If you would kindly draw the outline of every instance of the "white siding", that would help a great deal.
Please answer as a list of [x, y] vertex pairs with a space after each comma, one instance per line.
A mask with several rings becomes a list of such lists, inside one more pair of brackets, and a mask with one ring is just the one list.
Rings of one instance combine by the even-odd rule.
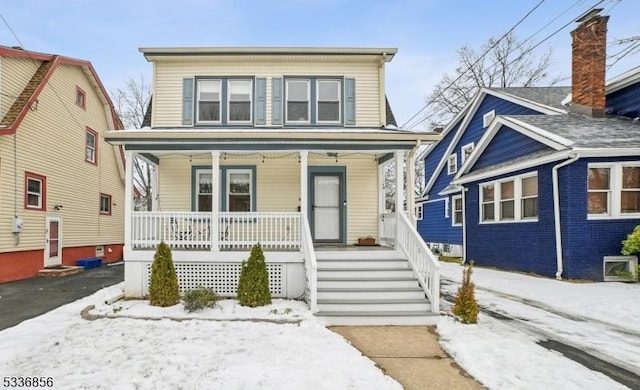
[[[46, 215], [62, 215], [62, 237], [64, 247], [123, 243], [124, 202], [124, 185], [120, 179], [113, 147], [104, 141], [103, 134], [109, 127], [103, 105], [84, 72], [78, 66], [60, 65], [39, 96], [37, 110], [28, 112], [15, 135], [17, 160], [17, 167], [14, 171], [13, 136], [0, 136], [0, 158], [2, 162], [0, 174], [1, 190], [0, 203], [1, 215], [5, 217], [0, 225], [0, 252], [44, 248]], [[26, 170], [46, 177], [46, 211], [28, 210], [24, 208], [24, 178]], [[86, 126], [99, 133], [98, 164], [94, 165], [85, 161], [85, 142]], [[19, 246], [14, 246], [9, 217], [14, 216], [14, 211], [25, 220]], [[112, 195], [112, 216], [106, 216], [99, 213], [100, 192]], [[87, 92], [86, 111], [76, 105], [76, 84]], [[57, 204], [64, 206], [59, 212], [52, 208]]]
[[[372, 156], [368, 158], [359, 154], [356, 159], [342, 158], [336, 163], [334, 159], [311, 157], [308, 166], [345, 166], [347, 179], [347, 243], [351, 244], [356, 242], [358, 237], [370, 235], [376, 237], [378, 229], [378, 184], [377, 163]], [[259, 156], [245, 158], [229, 157], [226, 161], [221, 157], [221, 166], [238, 165], [255, 165], [257, 186], [257, 211], [273, 211], [294, 212], [298, 210], [300, 193], [300, 166], [296, 155], [285, 157], [285, 153], [275, 155], [267, 153], [263, 163]], [[159, 185], [160, 211], [191, 211], [191, 195], [192, 189], [191, 178], [192, 166], [209, 166], [211, 159], [194, 159], [190, 163], [188, 157], [176, 156], [161, 158], [159, 174]]]
[[267, 124], [271, 124], [271, 78], [278, 77], [299, 75], [304, 76], [342, 76], [356, 79], [356, 125], [363, 127], [369, 126], [376, 127], [381, 126], [382, 120], [380, 116], [380, 84], [378, 63], [348, 63], [286, 62], [204, 62], [186, 63], [170, 62], [166, 63], [158, 62], [154, 68], [154, 90], [152, 127], [182, 127], [182, 81], [184, 77], [205, 76], [251, 76], [267, 78]]
[[25, 58], [1, 57], [0, 88], [0, 118], [4, 117], [11, 106], [27, 84], [42, 62]]

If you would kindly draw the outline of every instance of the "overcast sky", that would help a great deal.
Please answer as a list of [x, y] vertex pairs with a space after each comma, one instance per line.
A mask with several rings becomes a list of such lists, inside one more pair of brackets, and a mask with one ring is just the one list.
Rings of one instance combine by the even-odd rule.
[[[142, 75], [150, 82], [152, 67], [138, 51], [138, 47], [175, 46], [311, 46], [398, 47], [398, 54], [387, 66], [387, 94], [400, 126], [423, 106], [426, 97], [444, 73], [455, 68], [457, 61], [457, 50], [464, 44], [477, 49], [490, 38], [501, 36], [537, 5], [541, 0], [390, 0], [386, 1], [346, 0], [154, 0], [49, 0], [5, 1], [0, 6], [0, 44], [7, 46], [21, 45], [26, 49], [78, 58], [91, 61], [109, 92], [123, 86], [127, 79]], [[610, 17], [608, 26], [609, 56], [625, 48], [612, 41], [640, 35], [640, 0], [543, 0], [541, 5], [514, 30], [518, 38], [536, 44], [567, 24], [569, 25], [542, 44], [541, 49], [553, 48], [555, 61], [553, 75], [570, 76], [570, 32], [576, 25], [573, 21], [585, 10], [598, 3]], [[627, 55], [608, 71], [608, 78], [640, 65], [640, 49]]]

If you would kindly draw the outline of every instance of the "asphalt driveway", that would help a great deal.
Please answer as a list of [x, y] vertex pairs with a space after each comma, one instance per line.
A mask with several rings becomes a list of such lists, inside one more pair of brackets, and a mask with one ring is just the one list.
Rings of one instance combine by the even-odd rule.
[[121, 263], [116, 265], [104, 265], [99, 268], [90, 269], [77, 274], [60, 277], [38, 277], [0, 284], [0, 331], [13, 326], [23, 321], [40, 315], [58, 307], [89, 295], [105, 287], [124, 281], [124, 265]]

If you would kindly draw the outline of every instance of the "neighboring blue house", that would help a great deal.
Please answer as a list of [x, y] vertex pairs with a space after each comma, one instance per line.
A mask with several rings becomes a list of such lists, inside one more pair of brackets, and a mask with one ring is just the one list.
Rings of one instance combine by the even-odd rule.
[[[589, 15], [573, 33], [573, 58], [572, 95], [569, 113], [545, 115], [499, 111], [455, 176], [449, 188], [462, 187], [460, 219], [465, 219], [461, 231], [465, 261], [473, 260], [479, 265], [529, 272], [560, 278], [602, 280], [620, 280], [624, 273], [635, 273], [636, 265], [634, 258], [620, 257], [621, 242], [640, 222], [640, 66], [612, 80], [605, 89], [606, 27], [608, 16]], [[460, 147], [471, 141], [464, 132], [454, 139], [444, 155], [456, 153], [459, 159]], [[429, 188], [430, 193], [444, 193], [439, 174]], [[436, 229], [425, 228], [423, 218], [421, 231], [427, 241], [433, 241], [430, 236]]]
[[487, 130], [493, 119], [498, 115], [555, 115], [566, 114], [568, 108], [560, 103], [571, 93], [571, 87], [546, 87], [542, 88], [483, 88], [472, 101], [452, 122], [443, 132], [443, 138], [424, 152], [419, 158], [424, 160], [425, 181], [426, 185], [423, 194], [417, 199], [418, 215], [417, 229], [424, 239], [433, 248], [439, 248], [443, 253], [453, 256], [462, 256], [463, 235], [462, 220], [462, 199], [461, 188], [452, 184], [452, 180]]

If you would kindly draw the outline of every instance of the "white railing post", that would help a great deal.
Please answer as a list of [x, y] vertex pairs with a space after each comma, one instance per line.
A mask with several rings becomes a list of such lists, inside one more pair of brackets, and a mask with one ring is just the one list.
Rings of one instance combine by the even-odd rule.
[[133, 161], [134, 156], [132, 151], [125, 151], [125, 204], [124, 213], [125, 217], [124, 226], [124, 246], [123, 250], [125, 260], [128, 256], [129, 252], [133, 249], [132, 244], [132, 237], [133, 201], [133, 170], [134, 166]]
[[220, 170], [220, 151], [211, 151], [212, 165], [212, 206], [210, 228], [211, 251], [219, 251], [220, 247], [219, 242], [220, 242], [219, 219], [219, 204], [220, 190], [218, 186], [221, 181], [219, 180]]
[[404, 208], [403, 191], [404, 178], [403, 159], [403, 154], [401, 151], [397, 151], [394, 153], [395, 163], [395, 178], [396, 182], [395, 195], [395, 202], [396, 224], [396, 243], [395, 247], [397, 248], [398, 242], [399, 242], [398, 229], [400, 222], [400, 217], [403, 213]]
[[303, 215], [307, 215], [308, 205], [308, 151], [299, 151], [300, 165], [300, 208], [299, 212], [303, 214]]

